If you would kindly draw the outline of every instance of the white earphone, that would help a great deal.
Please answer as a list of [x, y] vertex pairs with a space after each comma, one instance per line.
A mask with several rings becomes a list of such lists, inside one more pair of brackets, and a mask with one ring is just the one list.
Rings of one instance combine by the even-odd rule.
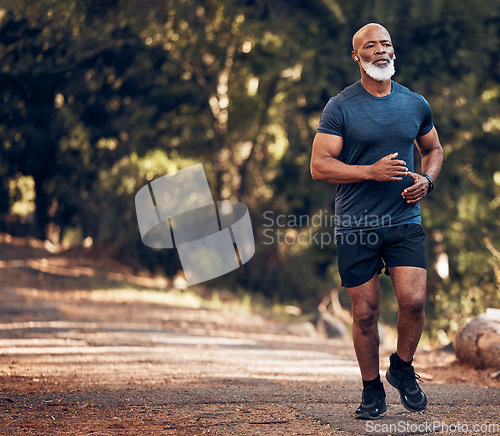
[[355, 60], [358, 61], [359, 61], [358, 57], [355, 57]]

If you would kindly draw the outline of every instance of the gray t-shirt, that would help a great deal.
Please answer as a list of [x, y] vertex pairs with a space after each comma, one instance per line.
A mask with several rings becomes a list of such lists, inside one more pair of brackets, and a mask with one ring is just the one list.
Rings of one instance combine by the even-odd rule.
[[[336, 135], [343, 137], [343, 147], [338, 159], [347, 165], [370, 165], [387, 155], [398, 152], [397, 158], [405, 161], [409, 171], [414, 172], [414, 141], [417, 137], [429, 133], [433, 126], [431, 109], [427, 101], [420, 95], [393, 81], [391, 93], [383, 97], [377, 97], [364, 90], [360, 80], [330, 99], [323, 111], [317, 132]], [[399, 181], [389, 181], [385, 182], [369, 181], [338, 185], [335, 202], [335, 224], [336, 234], [413, 223], [421, 223], [419, 203], [408, 204], [401, 194], [403, 190], [413, 184], [413, 180], [408, 176]]]

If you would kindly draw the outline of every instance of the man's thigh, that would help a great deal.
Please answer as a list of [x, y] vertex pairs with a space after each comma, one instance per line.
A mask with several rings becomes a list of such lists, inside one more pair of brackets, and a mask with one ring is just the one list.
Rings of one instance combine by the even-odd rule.
[[401, 267], [389, 267], [390, 276], [393, 283], [394, 288], [398, 303], [400, 306], [404, 306], [416, 311], [423, 309], [425, 302], [427, 272], [424, 268], [403, 266]]

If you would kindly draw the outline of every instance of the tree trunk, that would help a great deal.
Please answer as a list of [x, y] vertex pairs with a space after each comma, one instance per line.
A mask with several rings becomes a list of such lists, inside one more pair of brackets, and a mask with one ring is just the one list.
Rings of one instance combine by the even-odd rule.
[[43, 188], [44, 178], [38, 174], [34, 174], [35, 190], [35, 229], [34, 236], [42, 240], [46, 239], [46, 233], [49, 222], [48, 212], [50, 199], [45, 192]]

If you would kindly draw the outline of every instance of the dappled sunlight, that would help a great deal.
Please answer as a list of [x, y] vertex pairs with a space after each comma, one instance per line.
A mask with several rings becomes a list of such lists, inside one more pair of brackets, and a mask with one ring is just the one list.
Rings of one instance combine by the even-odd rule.
[[141, 277], [128, 273], [104, 271], [98, 267], [90, 267], [79, 265], [77, 259], [63, 258], [55, 258], [21, 259], [4, 261], [0, 260], [0, 269], [15, 268], [27, 268], [48, 274], [56, 276], [79, 278], [82, 277], [92, 277], [99, 276], [107, 280], [121, 283], [126, 282], [141, 286], [148, 286], [161, 288], [167, 285], [168, 281], [164, 278]]
[[[331, 346], [331, 351], [300, 350], [301, 345], [310, 344], [311, 340], [268, 334], [239, 334], [229, 335], [224, 332], [213, 331], [207, 335], [202, 331], [197, 334], [157, 330], [148, 324], [97, 323], [66, 321], [8, 323], [0, 324], [0, 335], [5, 331], [24, 331], [24, 338], [0, 339], [0, 354], [8, 358], [27, 360], [30, 376], [45, 376], [72, 377], [78, 367], [78, 378], [96, 372], [105, 363], [113, 364], [115, 370], [121, 368], [115, 382], [122, 382], [131, 376], [140, 377], [143, 370], [152, 371], [152, 364], [156, 367], [154, 371], [173, 375], [177, 374], [181, 364], [183, 373], [199, 374], [205, 377], [228, 377], [229, 373], [236, 377], [260, 377], [271, 380], [317, 381], [322, 379], [329, 380], [338, 376], [356, 376], [359, 371], [352, 353], [340, 359]], [[23, 374], [23, 365], [14, 365], [8, 371], [9, 375]], [[328, 342], [323, 339], [315, 342], [328, 346]], [[286, 346], [274, 348], [279, 342]]]

